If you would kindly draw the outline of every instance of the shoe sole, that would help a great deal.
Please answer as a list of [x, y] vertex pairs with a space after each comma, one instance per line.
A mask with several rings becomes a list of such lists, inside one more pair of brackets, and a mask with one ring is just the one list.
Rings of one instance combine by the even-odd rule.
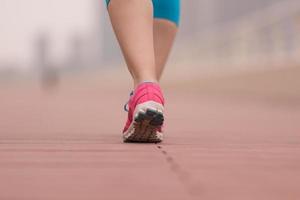
[[163, 134], [157, 130], [162, 127], [162, 126], [164, 122], [163, 107], [161, 104], [150, 102], [151, 103], [148, 102], [143, 105], [138, 106], [135, 113], [135, 117], [133, 122], [130, 127], [126, 133], [124, 133], [123, 139], [125, 143], [135, 142], [138, 143], [157, 143], [162, 142], [163, 138]]

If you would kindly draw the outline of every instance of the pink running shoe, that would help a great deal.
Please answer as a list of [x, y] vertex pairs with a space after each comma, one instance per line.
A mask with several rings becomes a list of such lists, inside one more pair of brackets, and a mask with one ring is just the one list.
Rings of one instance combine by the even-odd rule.
[[131, 95], [127, 107], [130, 109], [126, 109], [126, 104], [125, 106], [125, 110], [128, 111], [128, 119], [123, 131], [123, 138], [124, 142], [136, 142], [155, 143], [163, 141], [162, 127], [164, 120], [164, 114], [163, 116], [164, 108], [164, 98], [160, 86], [156, 83], [149, 82], [145, 82], [138, 85], [138, 86]]

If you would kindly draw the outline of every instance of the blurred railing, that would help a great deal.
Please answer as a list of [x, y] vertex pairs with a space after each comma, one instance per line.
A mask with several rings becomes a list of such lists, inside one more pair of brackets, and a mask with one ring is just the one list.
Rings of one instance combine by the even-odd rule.
[[200, 63], [214, 65], [225, 65], [240, 69], [244, 67], [248, 69], [250, 64], [252, 69], [256, 67], [284, 66], [281, 64], [294, 63], [300, 63], [300, 0], [289, 1], [285, 0], [262, 10], [257, 11], [238, 20], [233, 23], [219, 27], [213, 30], [209, 30], [199, 35], [198, 45], [194, 47], [194, 52], [199, 59]]

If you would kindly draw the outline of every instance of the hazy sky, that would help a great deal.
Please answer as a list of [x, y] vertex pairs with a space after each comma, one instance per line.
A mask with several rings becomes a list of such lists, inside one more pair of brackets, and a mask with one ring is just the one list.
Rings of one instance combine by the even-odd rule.
[[93, 20], [93, 0], [0, 0], [0, 63], [14, 63], [21, 64], [24, 68], [32, 62], [33, 45], [36, 39], [39, 34], [46, 34], [51, 39], [53, 56], [58, 60], [66, 54], [66, 42], [74, 34], [84, 35], [90, 32]]
[[[65, 58], [70, 50], [70, 39], [77, 35], [84, 38], [90, 38], [95, 42], [102, 44], [106, 54], [118, 55], [115, 51], [119, 52], [115, 43], [115, 39], [110, 27], [106, 12], [99, 13], [100, 7], [105, 5], [104, 0], [0, 0], [0, 67], [4, 65], [15, 64], [24, 67], [32, 65], [34, 61], [34, 44], [38, 37], [42, 34], [49, 38], [51, 44], [50, 49], [51, 60], [59, 62]], [[182, 8], [183, 6], [181, 29], [179, 36], [179, 42], [189, 34], [193, 34], [202, 31], [207, 27], [213, 26], [237, 19], [243, 15], [277, 1], [285, 1], [283, 0], [186, 0], [182, 0]], [[103, 30], [98, 30], [97, 35], [104, 34], [106, 39], [102, 42], [97, 41], [89, 34], [95, 34], [95, 26]], [[105, 23], [97, 21], [97, 19], [105, 20]], [[98, 5], [99, 9], [95, 9]], [[106, 11], [103, 7], [102, 11]], [[109, 58], [114, 60], [114, 57]]]

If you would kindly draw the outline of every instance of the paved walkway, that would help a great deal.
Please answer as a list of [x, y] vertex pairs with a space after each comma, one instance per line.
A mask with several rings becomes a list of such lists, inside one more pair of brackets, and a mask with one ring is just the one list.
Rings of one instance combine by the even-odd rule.
[[269, 104], [212, 96], [207, 96], [174, 88], [167, 88], [167, 122], [165, 143], [159, 144], [122, 144], [120, 132], [126, 115], [121, 109], [128, 92], [122, 89], [103, 90], [104, 86], [94, 87], [87, 84], [64, 84], [56, 91], [44, 92], [34, 87], [13, 87], [0, 90], [0, 200], [134, 200], [147, 199], [180, 200], [186, 199], [221, 200], [300, 200], [300, 110], [298, 106]]

